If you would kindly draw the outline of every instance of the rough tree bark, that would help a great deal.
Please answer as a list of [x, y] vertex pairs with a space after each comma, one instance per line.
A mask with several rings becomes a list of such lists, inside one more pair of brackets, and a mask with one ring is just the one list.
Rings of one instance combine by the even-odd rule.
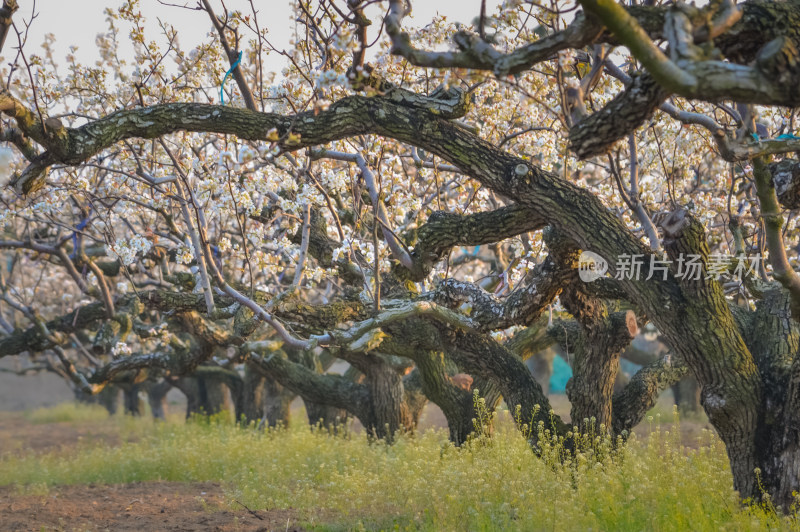
[[364, 416], [358, 416], [366, 431], [375, 437], [391, 441], [397, 432], [410, 432], [414, 430], [414, 420], [407, 399], [403, 383], [403, 376], [392, 364], [391, 357], [376, 351], [365, 353], [340, 352], [339, 356], [346, 360], [364, 375], [362, 383], [368, 391], [368, 402], [364, 411]]
[[545, 236], [548, 247], [562, 267], [570, 272], [560, 298], [563, 305], [579, 324], [580, 334], [568, 334], [568, 327], [553, 327], [558, 331], [563, 331], [564, 335], [559, 342], [565, 349], [571, 349], [573, 375], [567, 384], [567, 394], [570, 400], [572, 424], [587, 431], [589, 422], [605, 431], [612, 428], [612, 397], [619, 367], [619, 357], [639, 331], [634, 312], [628, 311], [609, 313], [607, 306], [602, 300], [590, 294], [585, 284], [578, 276], [576, 268], [580, 254], [573, 244], [552, 230], [545, 230]]
[[764, 489], [773, 496], [775, 501], [787, 508], [793, 500], [792, 492], [796, 491], [800, 477], [800, 454], [798, 426], [795, 420], [797, 403], [792, 402], [796, 387], [793, 375], [800, 346], [800, 326], [792, 317], [791, 303], [789, 293], [779, 286], [775, 286], [763, 293], [763, 299], [757, 303], [756, 311], [750, 316], [744, 331], [745, 340], [754, 356], [762, 383], [761, 402], [758, 406], [758, 424], [755, 434], [754, 466], [760, 469], [760, 476]]
[[[459, 445], [465, 442], [473, 429], [472, 420], [475, 416], [471, 386], [457, 384], [447, 370], [446, 355], [442, 352], [421, 352], [415, 357], [422, 381], [422, 388], [427, 398], [438, 406], [446, 417], [450, 439], [454, 444]], [[450, 373], [453, 373], [452, 367]]]

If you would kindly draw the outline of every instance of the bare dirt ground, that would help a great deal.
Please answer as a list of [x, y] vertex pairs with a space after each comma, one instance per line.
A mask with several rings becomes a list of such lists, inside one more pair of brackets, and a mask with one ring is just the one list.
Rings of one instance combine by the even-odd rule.
[[[114, 425], [96, 422], [77, 423], [67, 422], [35, 424], [30, 421], [20, 412], [0, 412], [0, 453], [26, 453], [33, 452], [37, 453], [54, 451], [74, 446], [84, 442], [101, 443], [111, 446], [118, 445], [121, 441], [119, 428]], [[127, 441], [131, 441], [135, 436], [131, 435]]]
[[[27, 494], [14, 487], [0, 487], [0, 531], [18, 531], [39, 530], [71, 532], [76, 531], [159, 531], [164, 530], [195, 531], [301, 531], [294, 510], [250, 511], [244, 508], [232, 510], [226, 504], [221, 486], [215, 483], [141, 482], [121, 485], [74, 485], [51, 488], [46, 495]], [[12, 452], [39, 453], [55, 451], [68, 452], [70, 448], [86, 443], [114, 446], [122, 443], [119, 428], [112, 424], [95, 421], [34, 424], [20, 412], [0, 412], [0, 453]], [[136, 436], [125, 435], [126, 441]]]
[[72, 531], [97, 531], [102, 530], [125, 531], [149, 531], [168, 530], [191, 531], [296, 531], [306, 530], [297, 525], [297, 519], [294, 510], [250, 511], [243, 509], [234, 512], [224, 506], [222, 489], [218, 483], [143, 482], [120, 485], [84, 485], [64, 486], [52, 489], [47, 496], [17, 494], [13, 488], [0, 487], [0, 530], [17, 531], [37, 530]]

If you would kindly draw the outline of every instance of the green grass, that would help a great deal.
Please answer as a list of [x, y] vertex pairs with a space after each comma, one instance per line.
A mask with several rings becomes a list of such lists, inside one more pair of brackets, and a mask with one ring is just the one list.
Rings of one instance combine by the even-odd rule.
[[[448, 443], [444, 431], [430, 431], [411, 437], [401, 437], [393, 446], [370, 442], [360, 433], [338, 438], [321, 431], [310, 431], [300, 423], [288, 430], [259, 432], [220, 422], [154, 423], [147, 419], [136, 420], [140, 439], [109, 448], [83, 444], [68, 451], [41, 455], [6, 455], [0, 459], [0, 485], [18, 484], [25, 489], [45, 489], [53, 485], [79, 483], [122, 483], [151, 480], [223, 482], [233, 508], [241, 508], [234, 499], [253, 509], [296, 508], [302, 518], [323, 529], [526, 530], [655, 530], [775, 530], [798, 529], [794, 518], [776, 516], [760, 508], [741, 505], [734, 490], [723, 447], [711, 433], [705, 433], [698, 449], [681, 448], [676, 425], [670, 432], [657, 429], [645, 441], [634, 439], [618, 450], [603, 438], [583, 437], [581, 454], [566, 463], [556, 458], [563, 452], [557, 442], [544, 445], [541, 459], [535, 456], [506, 413], [500, 418], [492, 440], [480, 439], [458, 450]], [[128, 431], [131, 422], [112, 419], [109, 423], [123, 423]]]
[[109, 415], [106, 409], [99, 405], [81, 404], [74, 402], [65, 402], [52, 407], [40, 408], [26, 412], [25, 415], [26, 419], [36, 424], [42, 424], [62, 422], [71, 422], [75, 423], [90, 422], [98, 422], [107, 420]]

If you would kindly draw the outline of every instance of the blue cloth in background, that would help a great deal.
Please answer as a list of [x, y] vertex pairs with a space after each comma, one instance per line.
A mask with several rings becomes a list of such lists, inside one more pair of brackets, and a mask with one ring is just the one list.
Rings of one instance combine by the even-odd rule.
[[[553, 372], [550, 379], [550, 393], [565, 393], [566, 383], [572, 376], [572, 372], [571, 368], [561, 356], [557, 355], [553, 361]], [[631, 376], [634, 374], [642, 367], [625, 359], [620, 359], [620, 371]]]
[[553, 362], [553, 372], [550, 379], [550, 393], [565, 393], [566, 382], [572, 377], [572, 370], [565, 360], [559, 356], [555, 356]]

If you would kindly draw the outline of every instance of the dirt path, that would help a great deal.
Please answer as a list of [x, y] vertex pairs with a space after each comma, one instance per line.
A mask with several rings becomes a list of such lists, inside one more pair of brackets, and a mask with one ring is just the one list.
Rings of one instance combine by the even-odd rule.
[[225, 507], [223, 492], [218, 483], [143, 482], [120, 485], [81, 485], [56, 487], [46, 496], [17, 494], [14, 488], [0, 487], [0, 530], [17, 531], [29, 530], [84, 531], [106, 530], [123, 531], [157, 531], [161, 530], [200, 531], [298, 531], [306, 530], [297, 526], [297, 514], [292, 510], [256, 511], [252, 513], [245, 509], [231, 511]]
[[[33, 423], [21, 413], [15, 412], [0, 412], [0, 454], [11, 453], [49, 452], [72, 447], [81, 443], [101, 443], [111, 446], [115, 446], [121, 443], [119, 427], [113, 424], [101, 422], [93, 422], [77, 423], [73, 422]], [[131, 434], [126, 441], [131, 441], [137, 438]]]

